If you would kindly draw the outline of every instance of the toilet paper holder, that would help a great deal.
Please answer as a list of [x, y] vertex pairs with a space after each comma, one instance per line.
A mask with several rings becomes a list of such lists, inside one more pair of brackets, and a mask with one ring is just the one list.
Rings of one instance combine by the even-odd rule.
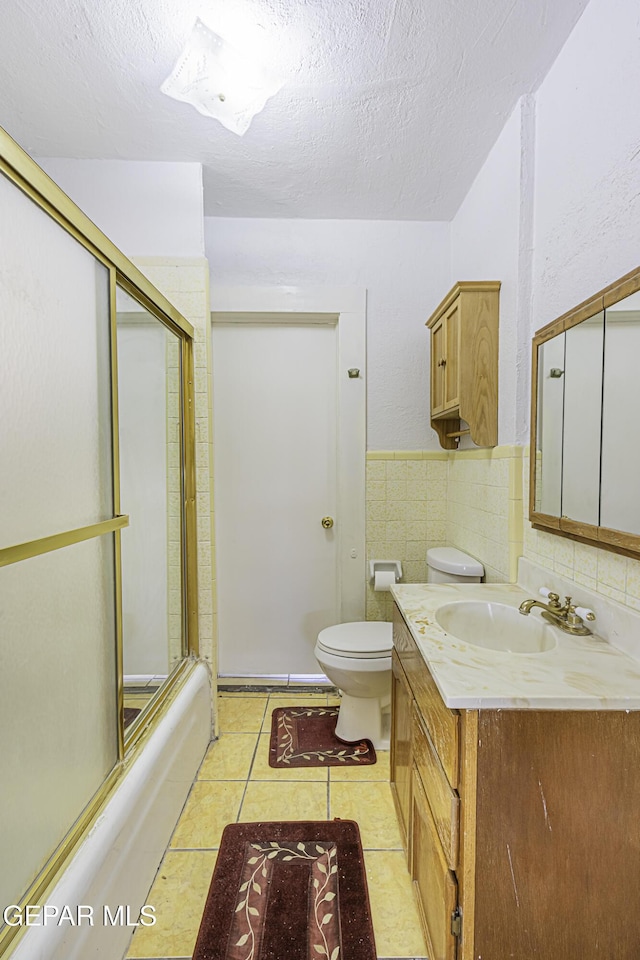
[[369, 560], [369, 580], [374, 582], [376, 572], [393, 572], [395, 575], [396, 582], [402, 578], [402, 566], [400, 561], [396, 560], [377, 560]]

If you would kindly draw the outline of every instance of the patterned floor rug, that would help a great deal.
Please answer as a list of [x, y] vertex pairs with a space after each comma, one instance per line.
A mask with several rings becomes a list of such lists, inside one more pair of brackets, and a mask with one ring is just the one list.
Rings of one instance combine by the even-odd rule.
[[376, 762], [375, 750], [369, 739], [347, 744], [334, 736], [338, 714], [338, 707], [315, 707], [299, 706], [273, 709], [269, 757], [269, 766], [279, 768], [338, 766], [372, 764]]
[[196, 943], [193, 960], [376, 960], [376, 951], [359, 828], [353, 820], [231, 824], [225, 828]]

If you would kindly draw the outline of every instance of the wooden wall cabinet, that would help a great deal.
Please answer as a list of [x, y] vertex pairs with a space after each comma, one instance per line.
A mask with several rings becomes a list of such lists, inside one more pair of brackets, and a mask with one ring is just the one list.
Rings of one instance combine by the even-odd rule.
[[[640, 819], [637, 814], [637, 799], [640, 794], [640, 713], [623, 711], [449, 710], [445, 704], [397, 606], [394, 611], [393, 695], [391, 787], [402, 824], [409, 810], [406, 834], [408, 862], [427, 943], [429, 960], [509, 960], [516, 958], [595, 960], [636, 960], [640, 955], [640, 914], [629, 899], [629, 892], [640, 889]], [[407, 707], [411, 709], [410, 737], [407, 745]]]
[[[478, 281], [474, 282], [458, 282], [427, 321], [431, 339], [431, 424], [445, 449], [456, 449], [460, 436], [468, 433], [475, 444], [486, 447], [497, 446], [499, 297], [500, 281]], [[461, 419], [468, 423], [468, 428], [461, 429]]]

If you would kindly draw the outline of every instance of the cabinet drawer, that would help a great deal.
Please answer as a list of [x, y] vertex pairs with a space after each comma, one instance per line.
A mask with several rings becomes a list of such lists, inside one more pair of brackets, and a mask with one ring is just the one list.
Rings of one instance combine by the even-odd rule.
[[414, 706], [412, 725], [412, 749], [414, 762], [423, 784], [434, 821], [449, 868], [454, 871], [457, 865], [459, 844], [459, 811], [460, 801], [458, 796], [451, 788], [434, 748]]
[[456, 953], [456, 940], [451, 931], [451, 919], [457, 905], [457, 885], [455, 876], [448, 867], [420, 778], [414, 764], [412, 778], [412, 845], [411, 874], [424, 927], [429, 960], [454, 960]]
[[394, 649], [402, 663], [404, 668], [406, 660], [412, 658], [415, 654], [419, 653], [417, 646], [398, 608], [397, 604], [394, 603], [393, 610], [393, 643]]
[[457, 789], [459, 780], [459, 763], [460, 717], [459, 713], [446, 707], [424, 660], [398, 608], [394, 604], [393, 637], [394, 643], [418, 708], [446, 775], [452, 788]]

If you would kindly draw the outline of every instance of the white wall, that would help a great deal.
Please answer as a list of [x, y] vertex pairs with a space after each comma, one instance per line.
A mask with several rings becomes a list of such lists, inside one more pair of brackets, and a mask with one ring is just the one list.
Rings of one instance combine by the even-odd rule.
[[[529, 358], [531, 337], [536, 330], [635, 267], [640, 263], [640, 112], [637, 106], [637, 92], [640, 88], [640, 11], [636, 0], [592, 0], [535, 95], [525, 97], [507, 123], [452, 223], [452, 280], [494, 277], [503, 281], [501, 297], [499, 429], [500, 442], [528, 442], [530, 382]], [[634, 607], [640, 603], [640, 562], [534, 530], [525, 522], [524, 553], [538, 563]], [[446, 531], [451, 540], [451, 522]]]
[[[592, 0], [536, 94], [536, 131], [533, 284], [532, 332], [640, 264], [640, 111], [637, 104], [640, 87], [640, 9], [636, 0]], [[640, 607], [640, 561], [533, 530], [525, 523], [525, 555], [569, 579], [636, 608]]]
[[108, 160], [80, 160], [53, 158], [38, 158], [37, 162], [66, 193], [127, 256], [198, 257], [204, 254], [202, 171], [201, 164], [184, 162], [155, 162]]
[[591, 0], [583, 15], [537, 93], [537, 127], [535, 216], [534, 299], [533, 329], [538, 328], [640, 264], [640, 110], [637, 103], [640, 86], [640, 9], [636, 0]]
[[526, 389], [529, 367], [529, 329], [533, 180], [529, 159], [533, 144], [533, 106], [530, 98], [522, 98], [509, 119], [451, 224], [451, 242], [452, 284], [459, 280], [500, 280], [499, 387], [499, 444], [525, 443], [528, 435], [528, 393]]
[[298, 220], [205, 218], [205, 246], [211, 269], [211, 284], [256, 286], [303, 285], [359, 286], [367, 288], [368, 426], [368, 449], [438, 449], [438, 441], [429, 424], [428, 335], [424, 323], [449, 286], [449, 224], [437, 222]]

